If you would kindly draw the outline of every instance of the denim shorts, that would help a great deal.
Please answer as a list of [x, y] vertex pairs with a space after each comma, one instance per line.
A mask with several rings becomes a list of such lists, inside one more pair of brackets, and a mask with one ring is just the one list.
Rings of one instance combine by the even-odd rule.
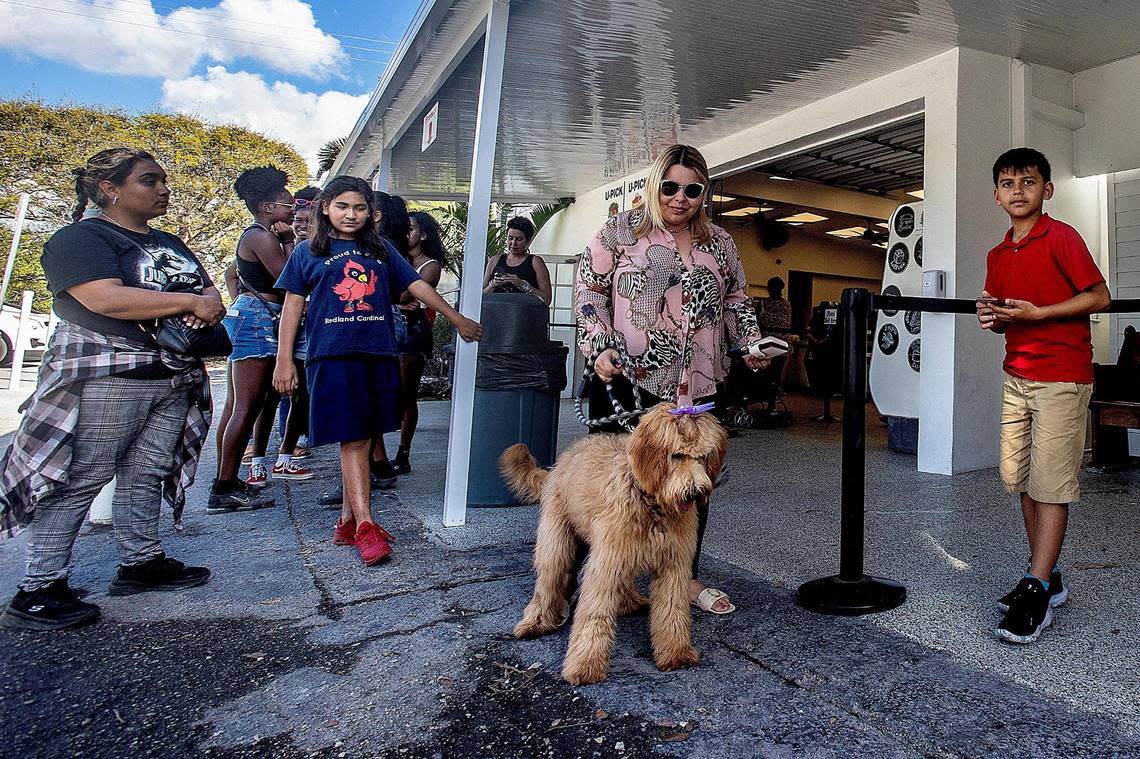
[[230, 338], [233, 348], [229, 358], [234, 361], [252, 358], [276, 358], [278, 343], [274, 333], [274, 322], [270, 314], [270, 308], [276, 316], [280, 316], [281, 305], [268, 302], [264, 303], [252, 295], [246, 293], [238, 296], [228, 310], [222, 322]]

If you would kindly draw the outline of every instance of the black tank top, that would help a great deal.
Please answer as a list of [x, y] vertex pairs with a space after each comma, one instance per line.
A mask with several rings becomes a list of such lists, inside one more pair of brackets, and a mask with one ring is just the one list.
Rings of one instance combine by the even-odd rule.
[[[250, 261], [243, 258], [235, 252], [236, 266], [239, 276], [239, 293], [254, 291], [267, 294], [272, 293], [280, 293], [274, 287], [276, 280], [261, 262], [260, 260]], [[252, 229], [265, 229], [259, 225], [254, 225], [244, 230], [239, 240], [238, 247], [242, 239]]]
[[[499, 258], [493, 271], [517, 276], [528, 283], [533, 287], [538, 287], [537, 276], [533, 264], [534, 254], [528, 254], [522, 263], [516, 266], [507, 265], [507, 254], [502, 254]], [[511, 292], [520, 292], [520, 290], [512, 285], [503, 285], [498, 291]]]

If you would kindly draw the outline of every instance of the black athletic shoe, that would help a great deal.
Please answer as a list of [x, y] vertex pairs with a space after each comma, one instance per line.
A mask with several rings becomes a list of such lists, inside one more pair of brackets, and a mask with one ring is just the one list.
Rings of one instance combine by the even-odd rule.
[[397, 475], [403, 475], [410, 474], [412, 470], [410, 463], [410, 452], [400, 447], [392, 461], [392, 468]]
[[1009, 610], [995, 631], [996, 636], [1008, 642], [1023, 644], [1036, 641], [1043, 630], [1052, 624], [1054, 617], [1052, 609], [1049, 604], [1050, 596], [1038, 578], [1023, 578], [1019, 584]]
[[338, 485], [332, 490], [322, 493], [319, 498], [319, 503], [324, 506], [333, 507], [339, 507], [343, 501], [343, 485]]
[[205, 513], [211, 514], [218, 513], [230, 513], [242, 510], [253, 510], [275, 506], [275, 499], [258, 495], [253, 489], [243, 483], [235, 489], [226, 493], [217, 493], [212, 490], [209, 496]]
[[200, 586], [209, 581], [211, 574], [209, 569], [202, 567], [189, 567], [177, 560], [167, 557], [163, 554], [140, 564], [134, 565], [120, 565], [115, 579], [110, 584], [108, 593], [117, 597], [150, 591], [175, 591]]
[[69, 588], [67, 579], [60, 579], [41, 589], [29, 592], [21, 590], [17, 592], [0, 618], [0, 626], [12, 629], [31, 631], [50, 631], [79, 626], [96, 621], [100, 615], [100, 607], [82, 601], [73, 589]]
[[370, 461], [370, 469], [373, 481], [380, 480], [393, 480], [398, 476], [399, 472], [394, 468], [389, 460], [379, 461]]
[[[1064, 585], [1060, 571], [1054, 571], [1050, 577], [1050, 585], [1048, 591], [1050, 608], [1057, 608], [1065, 604], [1068, 597], [1068, 592]], [[1008, 612], [1021, 587], [1021, 583], [1000, 599], [997, 604], [998, 611], [1004, 614]]]

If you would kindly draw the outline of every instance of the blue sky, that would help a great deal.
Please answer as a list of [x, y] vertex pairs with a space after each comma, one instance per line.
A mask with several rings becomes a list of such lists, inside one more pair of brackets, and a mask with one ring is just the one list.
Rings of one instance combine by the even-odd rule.
[[49, 103], [74, 102], [121, 108], [133, 112], [159, 110], [191, 113], [211, 122], [242, 124], [291, 143], [310, 159], [322, 143], [348, 133], [419, 5], [419, 0], [202, 0], [186, 3], [175, 0], [0, 0], [0, 98], [34, 97]]

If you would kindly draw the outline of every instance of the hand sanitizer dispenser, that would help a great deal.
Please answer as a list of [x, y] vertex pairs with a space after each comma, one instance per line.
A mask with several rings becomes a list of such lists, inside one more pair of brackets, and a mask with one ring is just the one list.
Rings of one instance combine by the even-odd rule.
[[946, 276], [944, 270], [929, 270], [923, 272], [922, 287], [922, 293], [923, 297], [943, 298], [946, 296]]

